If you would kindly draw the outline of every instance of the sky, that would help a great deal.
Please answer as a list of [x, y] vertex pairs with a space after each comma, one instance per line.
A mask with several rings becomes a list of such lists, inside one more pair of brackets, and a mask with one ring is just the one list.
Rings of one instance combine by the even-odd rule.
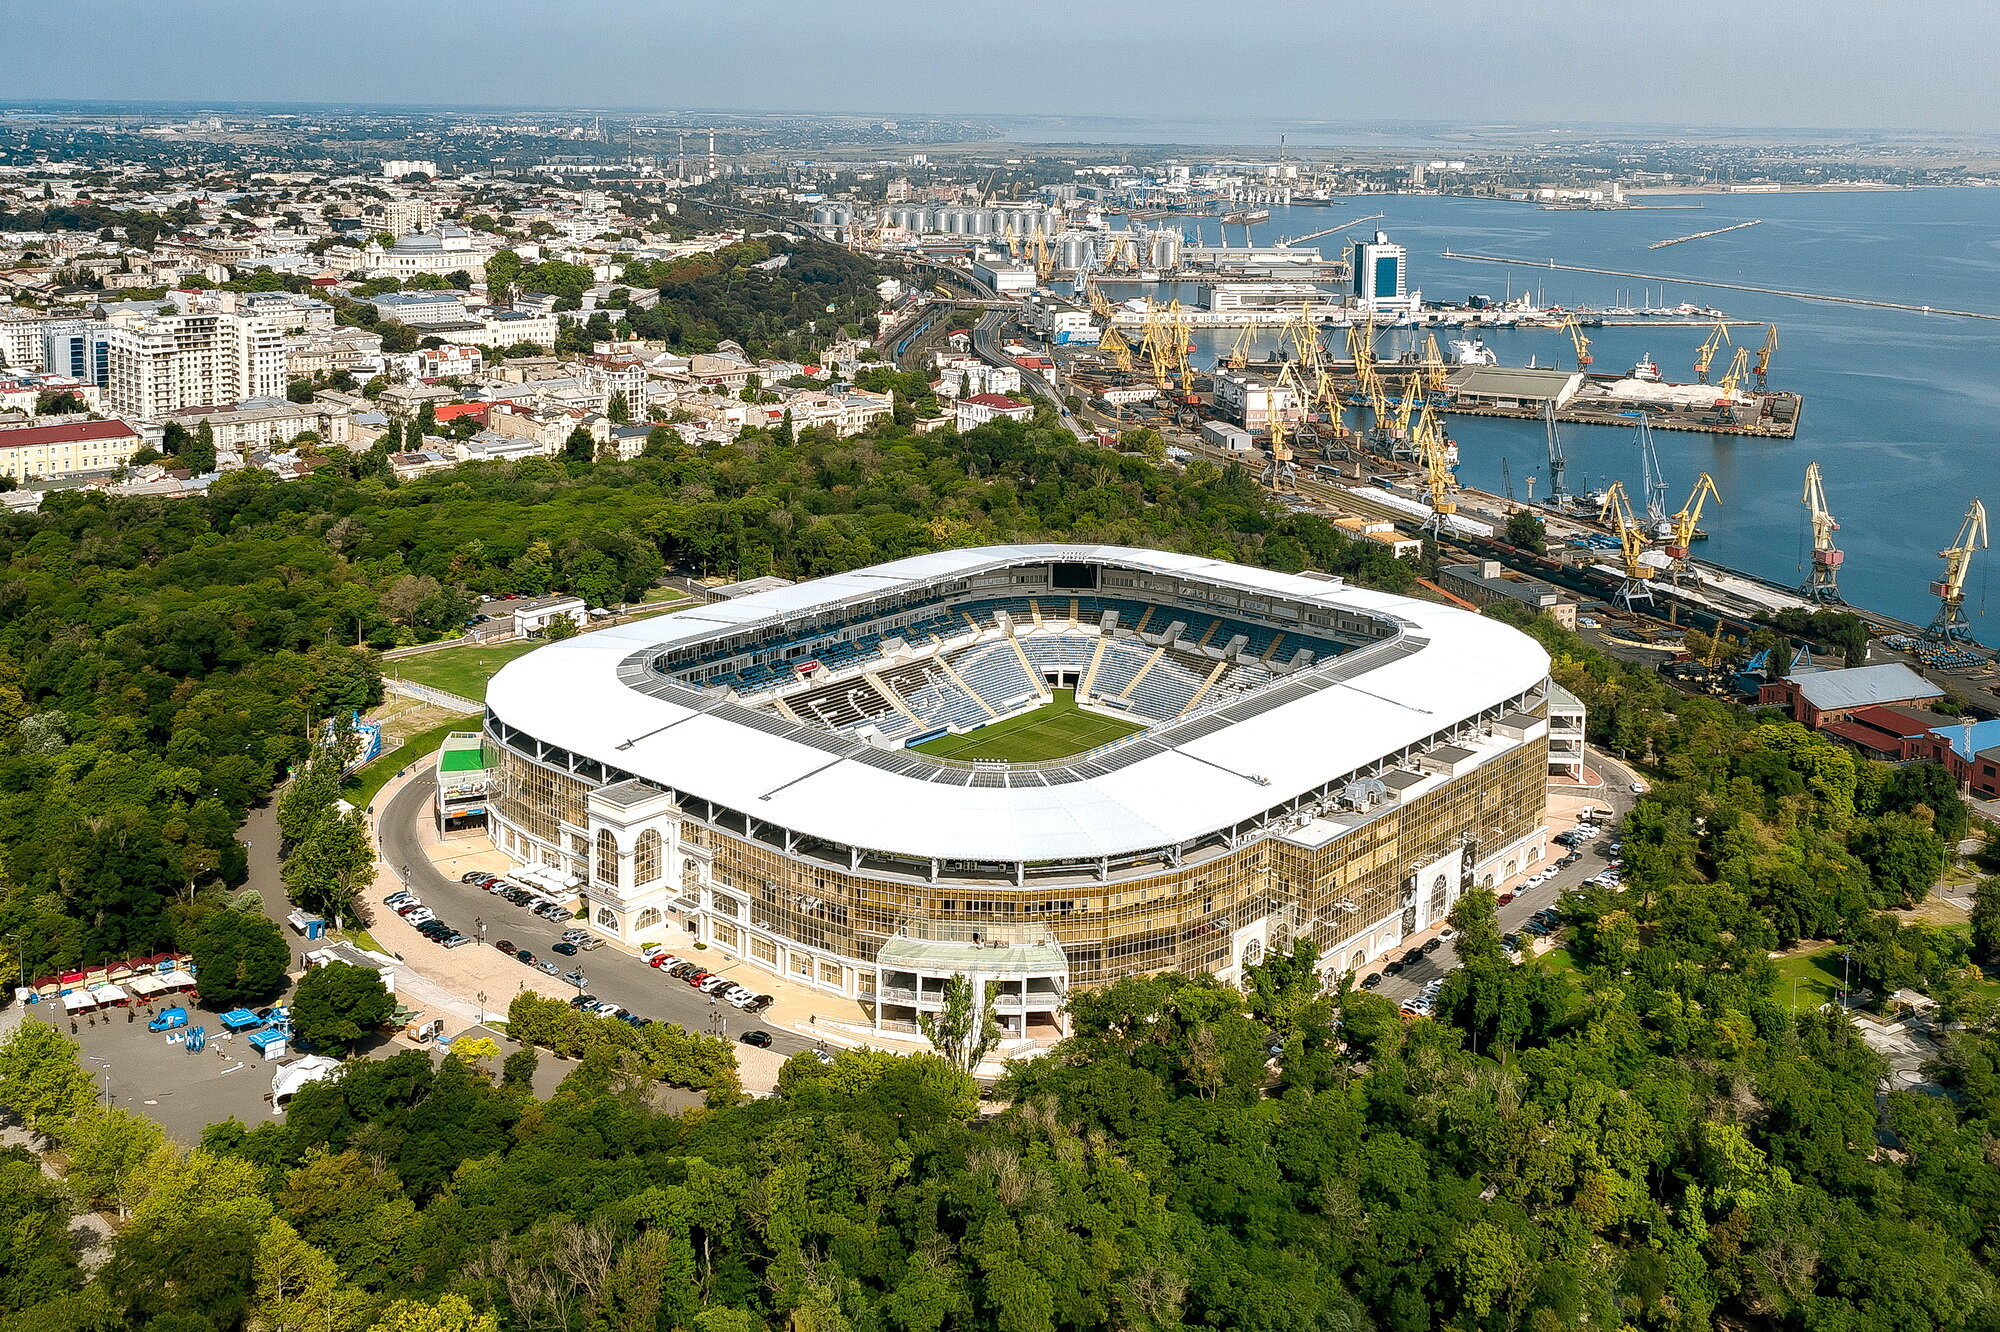
[[993, 116], [1115, 116], [1171, 122], [1286, 119], [1353, 122], [1372, 119], [2000, 131], [2000, 0], [1677, 0], [1647, 5], [1625, 0], [1030, 0], [701, 0], [72, 0], [64, 5], [0, 0], [10, 57], [0, 99], [270, 101], [769, 110]]

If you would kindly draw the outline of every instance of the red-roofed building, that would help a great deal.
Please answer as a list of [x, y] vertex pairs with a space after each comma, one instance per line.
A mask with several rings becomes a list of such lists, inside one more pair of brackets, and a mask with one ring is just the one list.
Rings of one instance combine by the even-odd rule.
[[997, 418], [1028, 420], [1034, 411], [1030, 405], [1000, 394], [986, 393], [959, 400], [956, 406], [957, 429], [964, 431]]
[[82, 473], [111, 470], [128, 463], [141, 446], [141, 437], [122, 420], [83, 420], [59, 425], [37, 426], [0, 430], [0, 473], [22, 480], [33, 478], [50, 479]]
[[459, 403], [444, 405], [434, 408], [435, 418], [440, 424], [469, 417], [483, 425], [487, 423], [490, 403]]

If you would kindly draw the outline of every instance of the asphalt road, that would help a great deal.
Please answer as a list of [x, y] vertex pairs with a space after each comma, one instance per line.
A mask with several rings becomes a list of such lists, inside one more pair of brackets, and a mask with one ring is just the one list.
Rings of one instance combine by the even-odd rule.
[[[1582, 859], [1557, 871], [1555, 877], [1529, 890], [1518, 893], [1514, 900], [1498, 908], [1498, 918], [1502, 934], [1518, 931], [1531, 915], [1554, 904], [1562, 893], [1605, 869], [1610, 858], [1607, 845], [1617, 838], [1617, 826], [1638, 798], [1629, 788], [1635, 778], [1631, 771], [1615, 760], [1592, 751], [1587, 761], [1605, 779], [1605, 786], [1595, 794], [1597, 803], [1614, 810], [1614, 817], [1606, 823], [1607, 831], [1595, 842], [1584, 846]], [[1426, 982], [1439, 978], [1459, 964], [1454, 946], [1449, 941], [1417, 963], [1405, 967], [1398, 975], [1386, 975], [1374, 992], [1399, 1003], [1413, 997]], [[1413, 936], [1410, 947], [1415, 947], [1430, 935]], [[1402, 955], [1383, 958], [1384, 963]]]
[[[505, 939], [569, 970], [577, 966], [588, 979], [588, 993], [620, 1005], [641, 1016], [674, 1022], [694, 1031], [707, 1031], [712, 1017], [726, 1017], [731, 1039], [752, 1028], [771, 1032], [774, 1051], [787, 1055], [814, 1048], [815, 1042], [762, 1022], [728, 1005], [714, 1002], [638, 959], [608, 946], [568, 958], [549, 951], [568, 924], [555, 924], [438, 871], [424, 853], [417, 834], [428, 814], [435, 778], [423, 774], [407, 784], [380, 813], [378, 824], [383, 852], [391, 866], [407, 867], [410, 888], [441, 918], [476, 940], [475, 920], [485, 920], [487, 944], [471, 943], [465, 948], [482, 948]], [[678, 957], [696, 958], [691, 942], [673, 950]], [[687, 937], [676, 924], [664, 938]], [[421, 970], [422, 956], [405, 958]], [[370, 903], [372, 911], [387, 911], [378, 900]]]

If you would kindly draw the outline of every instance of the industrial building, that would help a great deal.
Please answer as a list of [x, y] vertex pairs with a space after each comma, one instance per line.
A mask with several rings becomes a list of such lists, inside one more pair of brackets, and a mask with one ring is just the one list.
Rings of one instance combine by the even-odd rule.
[[[1330, 976], [1362, 971], [1441, 919], [1467, 887], [1500, 883], [1544, 861], [1550, 689], [1547, 656], [1529, 636], [1473, 612], [1356, 588], [1330, 575], [1277, 573], [1189, 555], [1113, 547], [1040, 545], [940, 551], [553, 643], [506, 666], [488, 688], [487, 745], [498, 766], [491, 807], [495, 843], [518, 863], [577, 883], [590, 928], [624, 941], [686, 939], [863, 1006], [877, 1029], [910, 1034], [953, 976], [966, 975], [1012, 1039], [1059, 1036], [1067, 991], [1170, 968], [1234, 979], [1270, 952], [1312, 939]], [[1048, 707], [1115, 736], [1033, 761], [944, 757], [926, 747], [976, 745]]]

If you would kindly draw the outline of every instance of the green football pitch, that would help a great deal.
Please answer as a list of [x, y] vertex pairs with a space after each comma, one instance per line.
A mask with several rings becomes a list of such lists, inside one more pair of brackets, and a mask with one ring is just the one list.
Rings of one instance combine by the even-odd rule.
[[1143, 728], [1138, 724], [1081, 709], [1075, 703], [1072, 691], [1057, 690], [1053, 702], [1036, 710], [958, 735], [947, 736], [913, 747], [920, 753], [971, 761], [1031, 762], [1064, 757], [1092, 749]]

